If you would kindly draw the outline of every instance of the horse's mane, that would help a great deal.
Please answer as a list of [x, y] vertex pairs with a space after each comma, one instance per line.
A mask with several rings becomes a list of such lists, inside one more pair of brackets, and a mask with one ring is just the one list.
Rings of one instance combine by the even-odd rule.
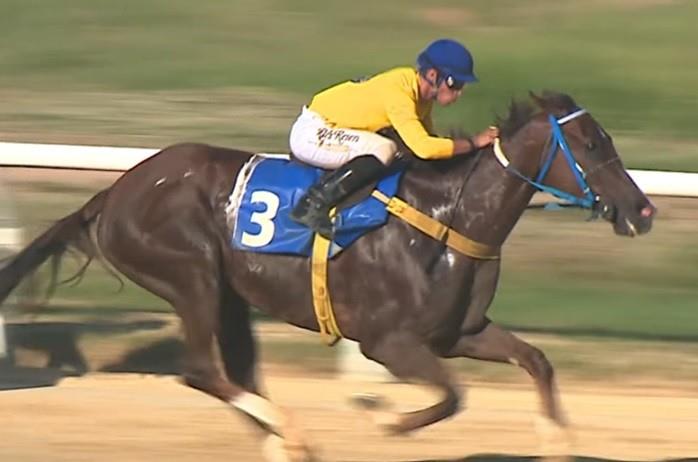
[[472, 163], [479, 156], [475, 155], [469, 155], [455, 156], [450, 158], [439, 160], [426, 160], [418, 157], [409, 151], [406, 152], [409, 152], [407, 158], [410, 163], [410, 169], [427, 169], [442, 172], [450, 172], [455, 166], [459, 166]]
[[539, 109], [552, 113], [566, 113], [575, 108], [576, 104], [572, 98], [567, 94], [545, 90], [540, 97], [529, 91], [530, 99], [524, 100], [512, 100], [509, 107], [509, 111], [506, 117], [497, 117], [496, 124], [500, 130], [500, 136], [504, 139], [510, 138], [520, 129], [537, 113]]
[[[541, 110], [551, 113], [564, 114], [576, 109], [577, 105], [569, 95], [555, 91], [544, 90], [540, 96], [529, 91], [530, 98], [525, 100], [512, 100], [509, 107], [508, 114], [504, 117], [497, 116], [495, 124], [500, 130], [500, 136], [504, 139], [510, 138], [520, 129], [536, 114]], [[380, 133], [398, 142], [399, 150], [405, 153], [411, 164], [410, 169], [433, 169], [439, 171], [449, 171], [453, 166], [472, 162], [479, 156], [458, 156], [448, 159], [436, 161], [420, 159], [408, 149], [395, 130], [391, 128]], [[462, 133], [456, 133], [457, 136], [468, 136]]]

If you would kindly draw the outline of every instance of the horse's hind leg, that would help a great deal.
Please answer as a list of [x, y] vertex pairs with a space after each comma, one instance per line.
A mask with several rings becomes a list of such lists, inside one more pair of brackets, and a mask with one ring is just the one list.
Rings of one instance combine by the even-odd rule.
[[[304, 439], [292, 422], [289, 414], [259, 394], [255, 371], [255, 347], [248, 314], [245, 307], [219, 304], [221, 299], [212, 300], [213, 294], [219, 295], [218, 273], [211, 273], [204, 279], [208, 281], [189, 279], [195, 289], [210, 285], [209, 290], [190, 289], [186, 292], [195, 295], [199, 302], [211, 302], [204, 305], [183, 305], [188, 307], [195, 306], [209, 306], [209, 310], [177, 310], [182, 317], [188, 349], [184, 377], [186, 384], [220, 399], [253, 420], [266, 434], [263, 451], [270, 462], [309, 461], [313, 458]], [[213, 348], [213, 336], [217, 337], [228, 380], [223, 377], [215, 362]], [[203, 265], [199, 265], [196, 273], [201, 273]]]
[[[184, 335], [185, 347], [182, 376], [186, 384], [227, 402], [240, 393], [241, 389], [224, 378], [216, 364], [213, 348], [213, 342], [219, 306], [219, 294], [217, 265], [210, 256], [203, 255], [194, 249], [182, 253], [176, 246], [181, 243], [172, 236], [166, 246], [163, 241], [153, 244], [134, 238], [126, 240], [119, 236], [123, 242], [119, 248], [108, 241], [102, 247], [109, 260], [119, 271], [144, 288], [165, 299], [172, 305], [181, 320]], [[208, 236], [199, 235], [191, 237], [199, 242], [211, 242]], [[146, 254], [149, 258], [143, 259]]]
[[250, 309], [246, 302], [230, 288], [227, 287], [223, 289], [221, 306], [219, 316], [220, 322], [217, 337], [221, 357], [227, 377], [233, 383], [237, 384], [247, 391], [260, 394], [260, 385], [258, 381], [256, 366], [257, 354], [257, 343], [252, 328], [250, 316]]
[[407, 413], [398, 414], [379, 411], [367, 407], [366, 410], [372, 414], [376, 422], [390, 432], [401, 433], [412, 431], [441, 420], [454, 414], [459, 410], [460, 394], [453, 384], [450, 375], [439, 359], [421, 339], [411, 332], [407, 331], [392, 331], [376, 339], [360, 342], [361, 350], [365, 356], [382, 364], [395, 376], [405, 381], [421, 383], [434, 387], [442, 396], [439, 402], [427, 408]]
[[[186, 384], [215, 397], [259, 421], [291, 442], [281, 457], [272, 460], [309, 460], [308, 453], [295, 448], [305, 448], [289, 434], [288, 418], [280, 408], [247, 388], [255, 389], [251, 367], [226, 366], [233, 372], [232, 377], [240, 377], [240, 383], [232, 382], [225, 377], [216, 363], [213, 340], [220, 332], [220, 315], [226, 289], [220, 285], [225, 284], [221, 266], [222, 243], [205, 204], [197, 205], [196, 199], [175, 194], [161, 196], [158, 207], [148, 217], [154, 224], [140, 222], [136, 224], [106, 218], [101, 221], [99, 242], [104, 255], [114, 267], [139, 285], [170, 302], [182, 321], [186, 346], [183, 377]], [[249, 319], [245, 318], [240, 328], [242, 343], [247, 344], [245, 333], [249, 330]], [[241, 363], [252, 367], [254, 355], [247, 354]], [[188, 209], [180, 209], [180, 203], [190, 203]], [[175, 217], [170, 210], [182, 210]], [[167, 216], [159, 215], [162, 210]]]
[[245, 390], [229, 403], [239, 410], [261, 429], [264, 441], [263, 450], [267, 459], [271, 461], [300, 460], [312, 460], [312, 454], [302, 434], [292, 421], [290, 413], [277, 407], [263, 396], [264, 392], [258, 376], [257, 363], [257, 344], [250, 318], [250, 309], [246, 302], [228, 286], [223, 289], [219, 319], [220, 323], [217, 338], [221, 357], [228, 380]]
[[524, 368], [534, 380], [540, 397], [543, 418], [540, 422], [539, 430], [543, 432], [544, 440], [557, 444], [567, 445], [569, 436], [566, 431], [567, 422], [560, 405], [554, 378], [554, 369], [542, 351], [520, 339], [510, 332], [491, 322], [489, 322], [479, 333], [463, 335], [456, 343], [444, 356], [449, 358], [458, 357], [466, 357], [481, 360], [513, 364]]

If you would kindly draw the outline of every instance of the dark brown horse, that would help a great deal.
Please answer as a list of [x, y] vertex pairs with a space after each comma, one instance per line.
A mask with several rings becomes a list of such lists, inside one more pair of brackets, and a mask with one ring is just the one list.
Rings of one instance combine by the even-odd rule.
[[[275, 317], [309, 330], [318, 331], [311, 300], [309, 262], [306, 258], [243, 252], [230, 248], [226, 211], [232, 182], [251, 153], [199, 144], [180, 144], [168, 148], [133, 168], [77, 211], [59, 221], [13, 258], [0, 273], [0, 301], [40, 263], [72, 246], [103, 259], [129, 279], [171, 303], [183, 322], [187, 351], [184, 375], [186, 384], [212, 395], [251, 417], [266, 434], [265, 443], [290, 460], [306, 460], [310, 453], [286, 413], [261, 396], [256, 371], [256, 343], [250, 323], [250, 305]], [[543, 415], [561, 429], [566, 424], [556, 396], [552, 366], [542, 352], [489, 320], [485, 314], [495, 293], [500, 267], [499, 260], [478, 260], [457, 253], [393, 217], [386, 226], [368, 234], [329, 263], [329, 285], [339, 326], [344, 335], [359, 342], [362, 352], [401, 379], [430, 385], [439, 391], [442, 398], [433, 406], [407, 414], [376, 413], [379, 422], [392, 432], [408, 432], [452, 416], [461, 406], [461, 393], [439, 358], [463, 357], [521, 365], [532, 377], [540, 395]], [[535, 177], [543, 165], [552, 131], [550, 115], [560, 122], [567, 143], [595, 196], [595, 204], [620, 236], [649, 232], [655, 209], [626, 173], [609, 136], [590, 115], [580, 111], [569, 96], [548, 93], [543, 97], [532, 96], [535, 103], [514, 103], [507, 118], [501, 121], [501, 151], [511, 164], [506, 170], [492, 148], [448, 161], [418, 161], [404, 176], [398, 195], [418, 209], [446, 223], [471, 239], [491, 245], [502, 245], [527, 206], [535, 190], [523, 177]], [[558, 155], [543, 181], [573, 194], [582, 195], [569, 164]], [[213, 341], [218, 341], [225, 370], [220, 372], [214, 360]]]

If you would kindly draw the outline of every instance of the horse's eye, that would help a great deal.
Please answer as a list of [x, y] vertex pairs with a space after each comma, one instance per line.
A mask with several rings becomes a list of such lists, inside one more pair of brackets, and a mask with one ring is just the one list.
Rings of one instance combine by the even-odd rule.
[[597, 145], [593, 141], [589, 141], [586, 145], [586, 149], [589, 151], [592, 151], [596, 149]]

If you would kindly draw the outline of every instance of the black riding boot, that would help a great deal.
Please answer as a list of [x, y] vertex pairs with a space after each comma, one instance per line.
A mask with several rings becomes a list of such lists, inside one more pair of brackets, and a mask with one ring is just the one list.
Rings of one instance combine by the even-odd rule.
[[311, 186], [292, 211], [290, 215], [291, 219], [312, 229], [327, 239], [333, 239], [333, 226], [329, 216], [330, 210], [346, 197], [366, 185], [371, 181], [378, 179], [386, 168], [379, 159], [371, 155], [364, 155], [355, 158], [337, 169], [326, 174], [315, 184]]

